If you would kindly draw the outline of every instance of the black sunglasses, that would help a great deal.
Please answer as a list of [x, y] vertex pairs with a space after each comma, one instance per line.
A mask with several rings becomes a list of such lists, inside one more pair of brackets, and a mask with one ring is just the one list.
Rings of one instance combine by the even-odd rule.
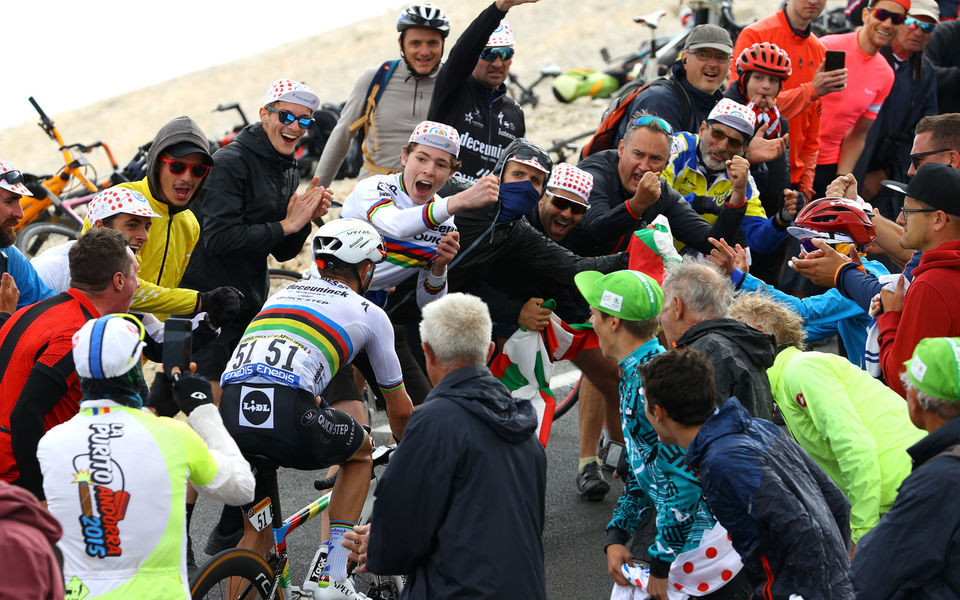
[[517, 158], [515, 159], [525, 160], [536, 159], [541, 166], [549, 172], [552, 170], [553, 162], [551, 158], [544, 151], [527, 146], [522, 146], [509, 155], [509, 159]]
[[949, 147], [948, 149], [942, 149], [916, 153], [910, 155], [910, 159], [914, 167], [914, 168], [918, 168], [922, 164], [920, 160], [921, 158], [941, 153], [950, 151]]
[[265, 108], [270, 112], [277, 113], [280, 122], [285, 125], [290, 125], [296, 122], [300, 128], [306, 130], [314, 123], [314, 119], [306, 116], [302, 117], [298, 117], [287, 111], [282, 111], [267, 105]]
[[15, 185], [23, 183], [23, 176], [21, 171], [17, 170], [11, 170], [0, 174], [0, 180], [10, 185]]
[[494, 62], [498, 56], [505, 62], [513, 58], [515, 51], [513, 47], [489, 47], [483, 49], [480, 54], [481, 59], [488, 62]]
[[561, 212], [565, 211], [569, 208], [574, 215], [581, 215], [585, 213], [587, 209], [587, 207], [579, 203], [570, 200], [547, 191], [546, 196], [555, 207]]
[[873, 8], [873, 16], [880, 21], [891, 20], [892, 24], [897, 25], [903, 24], [906, 18], [906, 13], [899, 13], [880, 8]]

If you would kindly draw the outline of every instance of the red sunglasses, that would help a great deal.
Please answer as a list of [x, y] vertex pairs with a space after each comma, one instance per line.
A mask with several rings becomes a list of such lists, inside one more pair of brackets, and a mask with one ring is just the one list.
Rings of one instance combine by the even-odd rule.
[[189, 168], [192, 176], [196, 178], [202, 178], [206, 176], [211, 167], [208, 165], [188, 162], [161, 157], [161, 161], [167, 164], [171, 174], [178, 175], [183, 173]]

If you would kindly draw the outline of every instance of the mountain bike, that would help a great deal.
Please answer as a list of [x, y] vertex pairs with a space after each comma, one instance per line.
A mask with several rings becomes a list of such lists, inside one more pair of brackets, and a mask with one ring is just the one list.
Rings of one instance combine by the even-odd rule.
[[[302, 525], [328, 508], [332, 492], [327, 492], [285, 520], [280, 517], [280, 501], [277, 477], [277, 465], [264, 456], [247, 457], [259, 478], [266, 477], [270, 480], [267, 498], [248, 511], [247, 515], [253, 525], [260, 530], [272, 527], [274, 546], [267, 558], [246, 549], [232, 548], [219, 553], [200, 568], [190, 583], [191, 596], [195, 600], [203, 599], [248, 598], [287, 600], [312, 597], [290, 583], [290, 570], [286, 544], [287, 537]], [[374, 600], [397, 600], [405, 583], [404, 576], [380, 576], [369, 573], [354, 573], [351, 578], [357, 590]], [[373, 454], [373, 469], [370, 487], [361, 514], [360, 523], [368, 522], [372, 509], [377, 480], [388, 463], [396, 445], [375, 447]], [[314, 482], [316, 489], [324, 490], [334, 485], [331, 478]], [[228, 596], [228, 585], [231, 591], [240, 590]]]
[[562, 69], [554, 63], [550, 63], [541, 68], [536, 79], [528, 86], [524, 86], [519, 79], [513, 72], [509, 74], [507, 83], [508, 87], [507, 93], [521, 106], [528, 105], [535, 109], [541, 98], [534, 92], [534, 88], [546, 78], [554, 78], [562, 74]]

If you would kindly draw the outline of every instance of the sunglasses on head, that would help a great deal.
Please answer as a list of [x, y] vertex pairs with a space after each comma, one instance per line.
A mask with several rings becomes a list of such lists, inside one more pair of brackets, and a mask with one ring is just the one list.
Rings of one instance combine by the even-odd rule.
[[161, 157], [161, 161], [167, 164], [171, 174], [178, 175], [183, 173], [189, 168], [192, 176], [196, 178], [201, 178], [205, 177], [211, 168], [209, 165], [194, 163], [189, 163], [184, 161], [172, 159], [165, 157]]
[[314, 123], [314, 119], [308, 116], [298, 117], [287, 111], [282, 111], [270, 106], [264, 107], [270, 112], [276, 113], [280, 122], [284, 125], [290, 125], [296, 122], [300, 128], [306, 130]]
[[23, 176], [21, 171], [17, 170], [12, 170], [4, 173], [0, 173], [0, 180], [10, 185], [15, 185], [23, 183]]
[[553, 161], [545, 152], [529, 147], [521, 147], [511, 154], [510, 159], [514, 158], [524, 160], [536, 159], [542, 167], [548, 171], [551, 171], [553, 166]]
[[891, 20], [892, 24], [897, 25], [903, 24], [906, 18], [906, 13], [899, 13], [880, 8], [873, 8], [873, 15], [877, 20], [882, 21], [889, 19]]
[[483, 61], [494, 62], [498, 56], [504, 62], [512, 59], [513, 58], [515, 51], [513, 47], [488, 47], [481, 50], [480, 57]]
[[919, 28], [923, 33], [928, 34], [932, 33], [936, 27], [936, 23], [927, 23], [919, 20], [912, 17], [907, 17], [905, 20], [905, 25], [912, 30]]
[[581, 215], [585, 213], [588, 207], [547, 191], [546, 195], [550, 202], [561, 212], [565, 211], [569, 208], [574, 215]]
[[727, 144], [731, 151], [738, 152], [742, 150], [745, 144], [744, 140], [735, 137], [727, 134], [715, 128], [713, 124], [707, 122], [707, 127], [714, 141], [718, 144], [726, 140]]
[[659, 117], [651, 115], [646, 115], [637, 118], [634, 122], [634, 125], [639, 126], [644, 126], [652, 124], [657, 126], [669, 135], [672, 135], [673, 131], [672, 126], [665, 120]]

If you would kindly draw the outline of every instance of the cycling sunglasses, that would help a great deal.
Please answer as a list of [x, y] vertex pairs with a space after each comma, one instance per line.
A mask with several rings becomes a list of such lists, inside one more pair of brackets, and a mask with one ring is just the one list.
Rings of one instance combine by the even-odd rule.
[[487, 47], [482, 50], [480, 54], [480, 59], [489, 62], [494, 62], [498, 56], [504, 62], [511, 60], [513, 58], [515, 51], [513, 47]]
[[541, 166], [547, 171], [550, 172], [553, 167], [553, 162], [549, 155], [541, 150], [526, 146], [524, 146], [511, 153], [509, 158], [512, 159], [514, 158], [522, 160], [527, 160], [536, 159]]
[[588, 207], [563, 197], [559, 196], [547, 191], [545, 193], [550, 202], [556, 207], [558, 211], [563, 212], [569, 208], [574, 215], [581, 215], [585, 213]]
[[906, 13], [899, 13], [880, 8], [873, 8], [873, 15], [878, 21], [883, 21], [890, 19], [892, 24], [896, 25], [900, 25], [904, 23], [906, 18]]
[[[835, 251], [845, 256], [849, 255], [850, 248], [853, 244], [848, 242], [832, 243], [831, 240], [824, 238], [819, 238], [832, 245]], [[810, 253], [819, 250], [812, 242], [813, 238], [801, 238], [800, 243], [801, 247], [805, 252]]]
[[659, 117], [651, 115], [647, 115], [637, 118], [634, 122], [634, 126], [644, 126], [654, 124], [657, 126], [669, 135], [673, 134], [672, 126], [666, 121]]
[[726, 134], [715, 128], [713, 124], [707, 122], [707, 127], [711, 134], [713, 140], [718, 144], [726, 140], [727, 144], [731, 151], [736, 152], [740, 152], [743, 148], [745, 144], [744, 140]]
[[23, 183], [23, 175], [21, 171], [17, 170], [12, 170], [4, 173], [0, 173], [0, 180], [10, 185], [15, 185]]
[[905, 20], [905, 25], [912, 30], [919, 28], [923, 34], [931, 34], [934, 30], [937, 24], [933, 23], [927, 23], [916, 19], [912, 17], [907, 17]]
[[205, 177], [211, 168], [209, 165], [194, 163], [189, 163], [184, 161], [171, 159], [166, 157], [161, 157], [161, 161], [167, 164], [171, 174], [178, 175], [183, 173], [189, 168], [192, 176], [196, 178], [201, 178]]
[[930, 156], [941, 153], [951, 151], [948, 147], [947, 149], [942, 149], [916, 153], [910, 155], [909, 157], [911, 161], [914, 168], [918, 168], [924, 163], [920, 159], [925, 157]]
[[282, 111], [270, 106], [264, 106], [270, 112], [277, 113], [279, 121], [284, 125], [290, 125], [296, 122], [301, 129], [309, 129], [314, 122], [314, 119], [306, 116], [302, 117], [298, 117], [287, 111]]

